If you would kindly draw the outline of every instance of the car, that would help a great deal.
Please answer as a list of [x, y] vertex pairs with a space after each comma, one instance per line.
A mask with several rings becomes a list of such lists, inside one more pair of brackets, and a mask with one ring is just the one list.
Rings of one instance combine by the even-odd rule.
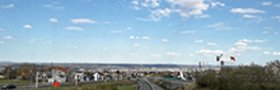
[[16, 85], [12, 84], [7, 84], [3, 86], [2, 85], [1, 90], [12, 90], [16, 89]]

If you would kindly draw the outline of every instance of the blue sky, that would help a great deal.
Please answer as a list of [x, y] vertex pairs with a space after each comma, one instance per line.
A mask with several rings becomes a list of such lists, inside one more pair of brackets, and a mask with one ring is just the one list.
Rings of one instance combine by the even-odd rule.
[[249, 64], [252, 62], [259, 64], [264, 64], [272, 60], [279, 59], [280, 55], [280, 49], [279, 45], [280, 39], [279, 31], [280, 23], [280, 0], [29, 0], [28, 2], [24, 0], [0, 0], [0, 61], [27, 62], [62, 62], [117, 63], [174, 64], [196, 64], [199, 62], [204, 62], [210, 64], [218, 64], [215, 60], [216, 55], [223, 54], [226, 56], [235, 56], [237, 61], [228, 63], [235, 64]]

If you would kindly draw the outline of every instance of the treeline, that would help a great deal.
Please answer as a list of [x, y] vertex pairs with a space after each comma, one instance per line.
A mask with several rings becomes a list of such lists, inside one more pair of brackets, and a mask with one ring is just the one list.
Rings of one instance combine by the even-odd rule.
[[36, 71], [42, 71], [42, 70], [46, 71], [48, 69], [42, 69], [42, 66], [33, 64], [24, 63], [24, 64], [17, 65], [13, 65], [5, 66], [3, 72], [4, 75], [6, 79], [19, 79], [26, 80], [35, 79], [34, 76], [35, 78]]
[[280, 90], [280, 64], [279, 60], [275, 60], [277, 61], [270, 62], [268, 63], [264, 66], [253, 64], [247, 66], [231, 67], [222, 67], [220, 72], [212, 71], [202, 72], [196, 82], [198, 86], [198, 88], [207, 88], [211, 90]]

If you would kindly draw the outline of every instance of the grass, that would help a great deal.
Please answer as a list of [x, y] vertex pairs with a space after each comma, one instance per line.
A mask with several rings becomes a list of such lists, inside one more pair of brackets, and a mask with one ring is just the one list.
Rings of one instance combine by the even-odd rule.
[[[92, 83], [82, 84], [76, 86], [74, 85], [62, 86], [57, 88], [51, 87], [46, 87], [35, 89], [32, 90], [136, 90], [137, 88], [137, 87], [134, 82], [126, 80], [121, 80], [123, 81], [117, 81], [101, 82], [96, 82]], [[3, 85], [11, 83], [16, 85], [17, 86], [28, 86], [30, 82], [31, 81], [23, 80], [19, 80], [15, 79], [11, 80], [7, 79], [0, 79], [0, 87], [4, 86]]]
[[107, 82], [91, 83], [83, 84], [75, 86], [74, 85], [72, 86], [63, 86], [56, 88], [52, 87], [48, 87], [35, 89], [33, 90], [135, 90], [137, 89], [135, 83], [131, 81], [109, 81], [111, 82]]
[[136, 86], [135, 85], [132, 85], [128, 86], [118, 86], [117, 90], [136, 90]]
[[29, 85], [30, 81], [25, 80], [11, 79], [13, 80], [7, 79], [0, 79], [0, 86], [2, 86], [6, 84], [15, 84], [17, 86], [24, 86]]

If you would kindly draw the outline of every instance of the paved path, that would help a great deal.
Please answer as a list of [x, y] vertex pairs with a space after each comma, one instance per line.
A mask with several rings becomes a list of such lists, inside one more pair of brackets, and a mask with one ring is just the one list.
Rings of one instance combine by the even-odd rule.
[[140, 86], [140, 90], [164, 90], [164, 89], [155, 84], [151, 82], [145, 78], [140, 78], [142, 79], [139, 79], [138, 83]]
[[140, 90], [152, 90], [152, 87], [143, 79], [139, 79], [138, 83], [140, 87]]

